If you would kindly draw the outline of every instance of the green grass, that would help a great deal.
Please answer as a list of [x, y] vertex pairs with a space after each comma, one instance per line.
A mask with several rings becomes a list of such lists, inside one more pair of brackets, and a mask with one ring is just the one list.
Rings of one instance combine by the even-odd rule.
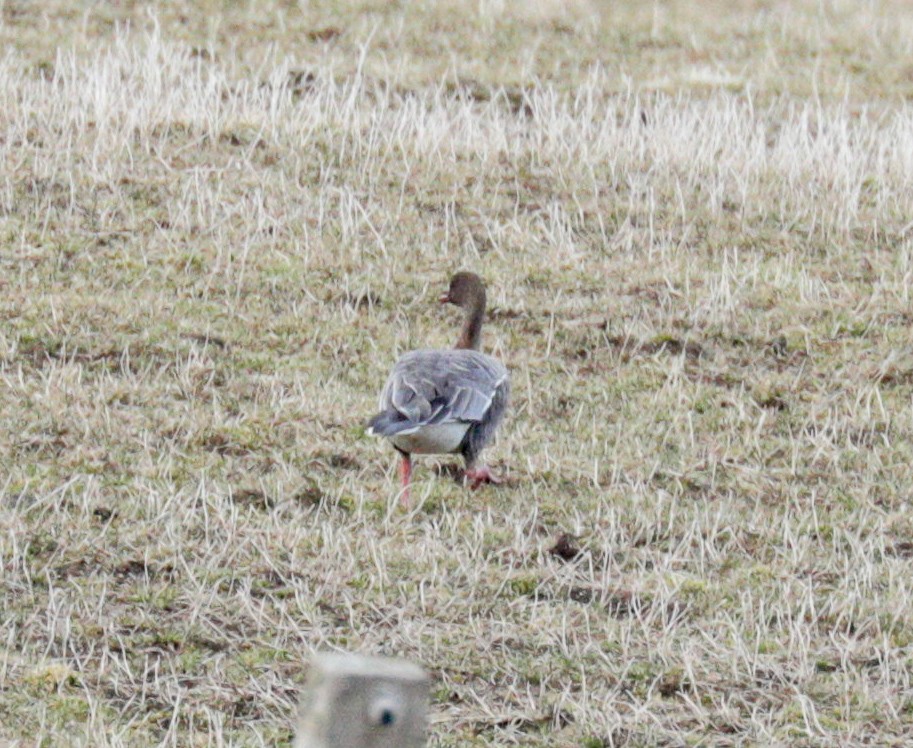
[[[0, 737], [18, 745], [268, 745], [289, 743], [309, 657], [324, 648], [407, 656], [431, 672], [434, 746], [784, 745], [903, 745], [911, 739], [913, 423], [911, 333], [913, 121], [908, 57], [913, 14], [903, 3], [736, 3], [711, 12], [704, 3], [612, 4], [421, 4], [163, 3], [154, 20], [141, 4], [4, 4], [0, 75], [0, 448]], [[510, 366], [514, 394], [510, 416], [488, 457], [507, 483], [472, 494], [446, 475], [444, 458], [418, 462], [412, 512], [398, 507], [393, 450], [363, 434], [395, 355], [413, 347], [452, 345], [459, 320], [434, 302], [452, 270], [475, 268], [488, 280], [491, 307], [484, 345]]]

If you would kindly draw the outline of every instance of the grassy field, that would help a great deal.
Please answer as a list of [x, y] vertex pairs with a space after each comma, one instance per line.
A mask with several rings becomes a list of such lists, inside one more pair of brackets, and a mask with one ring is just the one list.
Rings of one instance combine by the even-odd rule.
[[[910, 745], [913, 735], [913, 116], [913, 7], [903, 2], [572, 3], [202, 2], [35, 2], [0, 2], [0, 423], [0, 746], [279, 746], [291, 740], [299, 689], [314, 650], [338, 649], [410, 657], [432, 673], [432, 746]], [[418, 461], [411, 512], [398, 506], [394, 451], [363, 433], [392, 360], [411, 347], [452, 345], [459, 317], [435, 301], [457, 268], [476, 269], [489, 283], [490, 314], [484, 346], [510, 366], [514, 392], [511, 414], [489, 459], [509, 480], [472, 494], [452, 479], [446, 458]]]

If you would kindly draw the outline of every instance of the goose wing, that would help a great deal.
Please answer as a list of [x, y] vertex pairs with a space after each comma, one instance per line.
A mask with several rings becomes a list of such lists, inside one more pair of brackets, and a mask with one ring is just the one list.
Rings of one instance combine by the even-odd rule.
[[389, 436], [426, 425], [456, 422], [477, 423], [484, 421], [499, 390], [507, 386], [508, 376], [506, 368], [496, 359], [474, 350], [423, 350], [407, 353], [397, 362], [381, 394], [379, 404], [380, 412], [369, 424], [370, 431]]

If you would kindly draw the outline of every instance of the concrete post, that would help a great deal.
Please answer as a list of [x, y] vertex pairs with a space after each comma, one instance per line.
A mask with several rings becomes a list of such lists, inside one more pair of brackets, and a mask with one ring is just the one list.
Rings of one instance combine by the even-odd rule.
[[429, 682], [427, 675], [419, 666], [405, 660], [344, 654], [320, 654], [313, 661], [302, 698], [294, 748], [424, 748], [426, 744], [426, 730]]

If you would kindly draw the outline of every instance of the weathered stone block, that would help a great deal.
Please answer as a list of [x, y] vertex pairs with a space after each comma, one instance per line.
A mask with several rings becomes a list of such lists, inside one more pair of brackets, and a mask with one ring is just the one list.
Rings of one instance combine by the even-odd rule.
[[427, 675], [419, 666], [404, 660], [343, 654], [321, 654], [314, 659], [302, 697], [295, 748], [423, 748], [426, 744], [426, 730], [429, 680]]

